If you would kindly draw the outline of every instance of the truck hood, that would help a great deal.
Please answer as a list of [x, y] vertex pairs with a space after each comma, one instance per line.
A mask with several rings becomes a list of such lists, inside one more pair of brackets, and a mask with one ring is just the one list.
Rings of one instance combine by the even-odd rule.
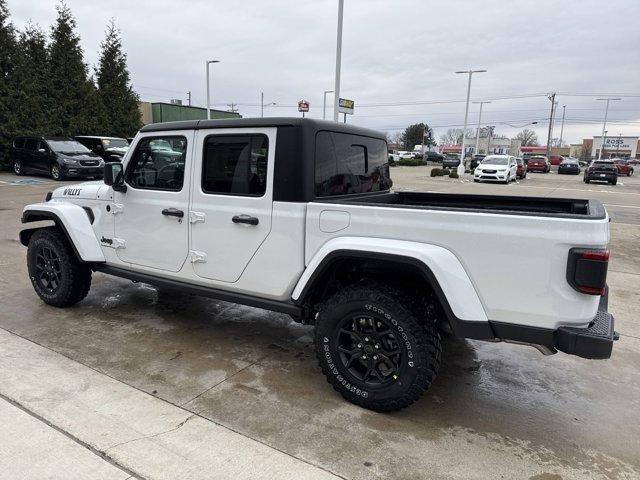
[[110, 188], [109, 186], [105, 185], [103, 181], [90, 181], [88, 182], [84, 182], [77, 184], [60, 187], [54, 190], [52, 196], [53, 199], [89, 199], [94, 200], [98, 198], [99, 192]]

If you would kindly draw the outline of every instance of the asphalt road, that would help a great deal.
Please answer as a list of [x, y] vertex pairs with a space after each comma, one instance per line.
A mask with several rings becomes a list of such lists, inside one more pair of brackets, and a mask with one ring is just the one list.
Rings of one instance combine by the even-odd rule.
[[[45, 178], [38, 184], [14, 184], [15, 176], [0, 173], [0, 416], [0, 437], [7, 446], [0, 448], [0, 472], [33, 471], [12, 452], [37, 453], [52, 433], [34, 434], [34, 428], [53, 428], [61, 437], [60, 455], [39, 466], [53, 478], [72, 478], [69, 458], [82, 458], [87, 451], [104, 465], [94, 467], [108, 478], [292, 478], [415, 478], [472, 479], [525, 478], [540, 480], [579, 478], [640, 478], [640, 258], [640, 178], [624, 178], [616, 187], [583, 183], [581, 177], [531, 174], [526, 180], [506, 186], [428, 177], [429, 167], [395, 167], [391, 171], [396, 189], [602, 199], [611, 215], [610, 307], [621, 335], [610, 361], [590, 361], [561, 354], [545, 357], [531, 347], [449, 339], [445, 344], [442, 372], [426, 396], [408, 409], [392, 414], [377, 414], [344, 402], [323, 379], [312, 353], [311, 328], [293, 323], [287, 316], [209, 299], [168, 294], [145, 285], [95, 274], [90, 295], [75, 307], [62, 310], [44, 305], [33, 292], [26, 274], [25, 249], [17, 240], [22, 206], [42, 199], [55, 185]], [[83, 453], [72, 453], [68, 443], [82, 447]], [[86, 459], [78, 479], [93, 463]], [[15, 415], [5, 401], [20, 411]]]

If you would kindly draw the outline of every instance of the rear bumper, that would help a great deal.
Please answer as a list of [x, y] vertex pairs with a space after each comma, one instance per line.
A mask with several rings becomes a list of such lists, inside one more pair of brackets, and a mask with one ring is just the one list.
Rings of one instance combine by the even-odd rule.
[[597, 172], [593, 173], [589, 173], [585, 175], [586, 179], [598, 181], [598, 180], [603, 181], [609, 181], [616, 180], [618, 176], [617, 173], [610, 173]]
[[598, 312], [588, 326], [580, 328], [576, 327], [561, 327], [556, 330], [544, 329], [508, 323], [496, 322], [490, 322], [493, 333], [493, 338], [512, 342], [543, 346], [552, 351], [558, 350], [568, 354], [590, 359], [605, 359], [610, 358], [614, 342], [619, 338], [614, 329], [614, 317], [608, 311], [608, 288], [605, 295], [601, 296]]

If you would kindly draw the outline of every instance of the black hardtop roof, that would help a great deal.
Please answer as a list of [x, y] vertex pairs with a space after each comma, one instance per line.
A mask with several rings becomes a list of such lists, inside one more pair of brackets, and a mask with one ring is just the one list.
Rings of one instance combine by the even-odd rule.
[[386, 140], [386, 136], [383, 132], [347, 124], [328, 121], [295, 117], [269, 117], [265, 118], [247, 118], [227, 119], [193, 120], [148, 124], [141, 128], [139, 132], [155, 132], [173, 130], [209, 129], [222, 128], [241, 128], [264, 127], [295, 127], [320, 131], [329, 131], [347, 133], [366, 136]]

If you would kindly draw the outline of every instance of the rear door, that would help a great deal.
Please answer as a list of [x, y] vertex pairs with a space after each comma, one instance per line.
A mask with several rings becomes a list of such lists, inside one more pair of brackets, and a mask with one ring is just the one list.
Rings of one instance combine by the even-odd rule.
[[115, 238], [107, 240], [106, 244], [115, 248], [120, 260], [136, 265], [174, 272], [180, 271], [188, 255], [188, 205], [189, 201], [191, 161], [194, 135], [193, 131], [179, 131], [172, 131], [142, 134], [125, 168], [126, 193], [114, 192], [115, 211]]
[[23, 151], [22, 149], [22, 160], [23, 164], [27, 166], [28, 169], [33, 170], [40, 170], [43, 168], [37, 164], [36, 151], [38, 147], [38, 139], [34, 138], [26, 138]]
[[194, 178], [190, 211], [191, 233], [191, 253], [195, 272], [198, 276], [224, 282], [236, 282], [260, 246], [271, 232], [272, 194], [276, 127], [269, 128], [215, 129], [197, 131]]

